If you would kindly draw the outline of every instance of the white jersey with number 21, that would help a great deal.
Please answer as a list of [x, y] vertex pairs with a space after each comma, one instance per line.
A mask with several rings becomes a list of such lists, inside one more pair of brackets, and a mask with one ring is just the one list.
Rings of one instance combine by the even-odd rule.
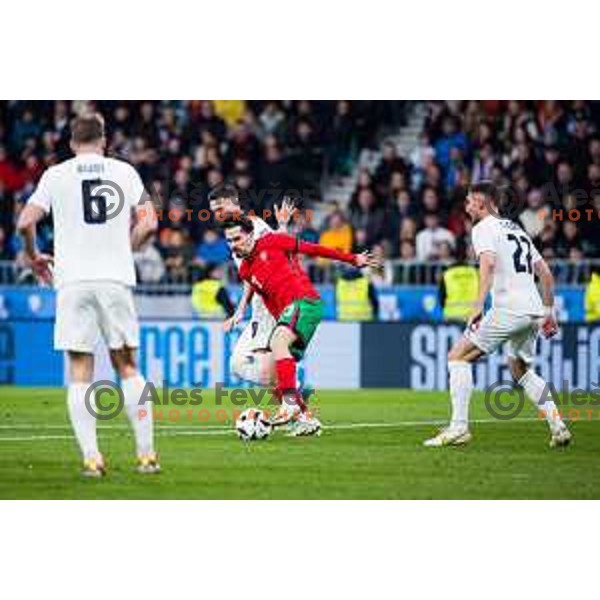
[[494, 308], [507, 310], [524, 315], [540, 316], [544, 314], [543, 306], [535, 280], [534, 264], [542, 258], [527, 233], [515, 222], [505, 219], [500, 219], [490, 215], [483, 219], [474, 226], [472, 232], [472, 242], [477, 258], [485, 251], [495, 254], [496, 263], [492, 288], [492, 304]]

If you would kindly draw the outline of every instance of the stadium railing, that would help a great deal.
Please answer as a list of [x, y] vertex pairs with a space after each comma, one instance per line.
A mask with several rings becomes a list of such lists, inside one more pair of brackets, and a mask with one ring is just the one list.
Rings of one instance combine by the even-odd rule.
[[[385, 283], [393, 285], [430, 285], [439, 283], [442, 272], [451, 263], [440, 261], [427, 262], [396, 260], [386, 260], [382, 279]], [[558, 285], [569, 286], [583, 285], [589, 280], [594, 269], [600, 271], [600, 259], [589, 259], [576, 261], [564, 259], [549, 260]], [[188, 292], [192, 284], [202, 276], [203, 266], [192, 264], [177, 278], [167, 276], [156, 282], [140, 281], [138, 287], [140, 292], [161, 294], [175, 294]], [[0, 285], [10, 286], [33, 285], [35, 281], [30, 270], [19, 266], [13, 261], [0, 261]], [[306, 260], [304, 263], [313, 281], [318, 284], [331, 284], [335, 282], [339, 273], [339, 266]], [[237, 271], [231, 263], [225, 266], [225, 279], [227, 283], [239, 283]], [[138, 268], [144, 265], [138, 260]]]

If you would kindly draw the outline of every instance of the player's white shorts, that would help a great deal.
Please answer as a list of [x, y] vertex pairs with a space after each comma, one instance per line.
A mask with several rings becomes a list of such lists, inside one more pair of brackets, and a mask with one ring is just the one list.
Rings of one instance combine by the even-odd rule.
[[492, 353], [505, 343], [509, 343], [509, 356], [522, 359], [526, 363], [532, 363], [535, 355], [536, 343], [542, 318], [539, 316], [516, 313], [508, 310], [491, 308], [484, 316], [476, 329], [467, 329], [464, 334], [472, 343], [488, 354]]
[[56, 318], [54, 336], [55, 349], [78, 352], [93, 353], [100, 338], [104, 340], [109, 349], [119, 349], [125, 346], [135, 348], [139, 346], [139, 328], [132, 291], [128, 286], [114, 282], [82, 282], [80, 283], [67, 285], [57, 291]]
[[276, 323], [275, 319], [269, 314], [264, 314], [258, 319], [251, 319], [244, 328], [235, 346], [234, 353], [246, 353], [268, 348], [269, 340]]
[[236, 344], [231, 355], [230, 366], [233, 374], [243, 380], [262, 385], [269, 385], [271, 377], [269, 365], [255, 352], [267, 349], [271, 334], [275, 326], [276, 322], [270, 313], [263, 313], [259, 319], [251, 319], [245, 327]]

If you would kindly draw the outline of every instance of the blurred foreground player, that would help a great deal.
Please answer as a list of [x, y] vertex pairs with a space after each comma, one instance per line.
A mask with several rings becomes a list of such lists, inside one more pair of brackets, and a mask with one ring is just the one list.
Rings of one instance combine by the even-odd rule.
[[239, 220], [229, 221], [224, 224], [227, 239], [235, 255], [241, 259], [240, 278], [251, 285], [253, 292], [259, 294], [276, 322], [269, 341], [277, 384], [276, 393], [282, 404], [282, 410], [272, 424], [281, 426], [294, 420], [295, 424], [291, 434], [296, 436], [317, 434], [321, 427], [319, 421], [308, 413], [296, 385], [296, 362], [301, 360], [323, 317], [323, 302], [298, 260], [298, 254], [332, 259], [352, 264], [357, 267], [378, 266], [377, 261], [367, 252], [357, 255], [302, 241], [295, 237], [285, 234], [267, 234], [256, 241], [252, 224], [246, 217]]
[[[19, 219], [18, 229], [25, 242], [25, 250], [32, 267], [40, 279], [48, 283], [52, 280], [51, 265], [54, 261], [54, 284], [57, 292], [55, 332], [55, 348], [67, 352], [70, 376], [67, 398], [69, 416], [84, 459], [84, 476], [102, 476], [105, 472], [105, 463], [97, 444], [94, 393], [90, 393], [89, 408], [84, 401], [94, 377], [94, 351], [99, 337], [103, 338], [109, 350], [111, 361], [120, 378], [126, 411], [135, 436], [139, 472], [156, 473], [160, 469], [153, 444], [153, 426], [151, 413], [140, 419], [138, 403], [145, 382], [136, 364], [136, 350], [139, 345], [139, 329], [131, 288], [136, 284], [132, 248], [141, 246], [156, 230], [155, 212], [136, 170], [127, 163], [104, 156], [105, 140], [103, 118], [98, 114], [74, 118], [71, 129], [71, 148], [76, 156], [46, 170]], [[38, 253], [35, 242], [36, 225], [52, 210], [55, 231], [54, 258]], [[132, 213], [142, 217], [131, 232]], [[119, 203], [109, 206], [106, 199], [115, 200]]]
[[[546, 383], [532, 368], [536, 342], [540, 330], [547, 339], [559, 331], [554, 311], [554, 279], [548, 266], [536, 249], [528, 235], [513, 221], [499, 217], [499, 194], [495, 184], [483, 182], [471, 187], [464, 206], [474, 225], [472, 232], [472, 243], [480, 265], [479, 295], [474, 311], [468, 319], [466, 331], [449, 352], [448, 362], [452, 415], [450, 424], [437, 435], [425, 442], [425, 446], [432, 447], [467, 444], [471, 438], [468, 425], [468, 408], [473, 387], [472, 364], [481, 357], [495, 351], [504, 343], [509, 342], [509, 367], [514, 380], [523, 388], [538, 411], [545, 416], [550, 430], [550, 447], [566, 446], [572, 437], [559, 414]], [[484, 303], [490, 290], [492, 295], [492, 307], [484, 315]], [[536, 275], [540, 278], [543, 301], [538, 291], [535, 280]]]

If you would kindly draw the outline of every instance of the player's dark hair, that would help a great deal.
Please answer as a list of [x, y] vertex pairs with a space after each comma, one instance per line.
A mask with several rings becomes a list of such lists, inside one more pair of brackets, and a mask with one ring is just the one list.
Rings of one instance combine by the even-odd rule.
[[239, 205], [240, 201], [239, 197], [239, 193], [236, 187], [230, 184], [221, 184], [212, 189], [208, 196], [209, 202], [215, 200], [219, 200], [227, 198], [231, 200], [235, 204]]
[[484, 196], [487, 200], [491, 200], [494, 205], [498, 206], [500, 202], [500, 193], [498, 188], [493, 182], [489, 181], [483, 181], [478, 183], [472, 184], [469, 189], [469, 194], [480, 194]]
[[100, 141], [105, 135], [105, 127], [103, 117], [98, 113], [81, 115], [73, 119], [71, 123], [71, 139], [74, 144], [88, 144]]
[[253, 232], [254, 228], [252, 222], [248, 217], [242, 215], [237, 218], [233, 219], [227, 219], [222, 222], [222, 226], [223, 230], [231, 229], [236, 227], [240, 227], [244, 232], [249, 234]]

